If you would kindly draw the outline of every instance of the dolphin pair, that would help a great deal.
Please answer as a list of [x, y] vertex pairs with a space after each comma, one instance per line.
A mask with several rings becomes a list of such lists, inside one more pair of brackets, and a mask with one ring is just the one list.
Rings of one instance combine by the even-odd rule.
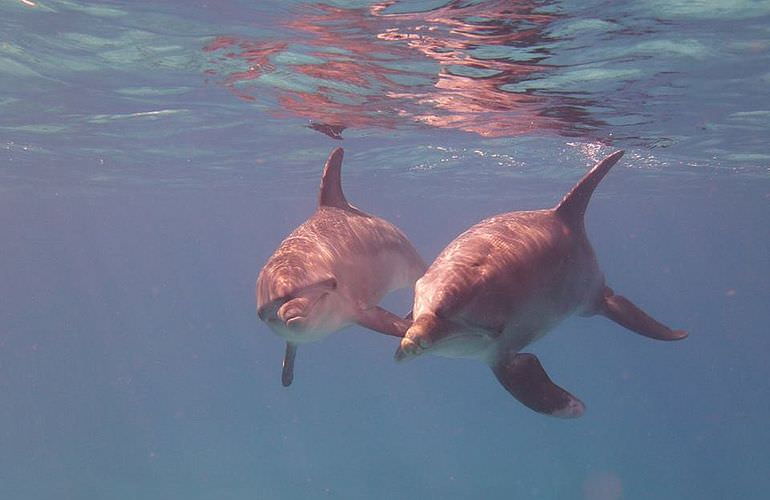
[[[274, 331], [288, 339], [283, 381], [288, 386], [296, 343], [316, 339], [354, 322], [386, 334], [402, 337], [395, 359], [404, 360], [426, 353], [449, 357], [473, 358], [487, 363], [503, 387], [515, 398], [536, 412], [566, 418], [582, 416], [586, 406], [577, 398], [551, 381], [536, 356], [520, 350], [549, 332], [566, 317], [576, 313], [585, 316], [602, 315], [637, 333], [657, 340], [678, 340], [688, 336], [683, 330], [671, 330], [607, 287], [585, 232], [584, 215], [592, 192], [624, 152], [615, 152], [597, 164], [553, 209], [505, 213], [483, 220], [460, 235], [445, 248], [423, 275], [421, 259], [400, 231], [385, 221], [358, 211], [346, 202], [340, 186], [341, 149], [334, 150], [324, 170], [318, 211], [284, 241], [259, 275], [257, 290], [258, 314]], [[413, 312], [405, 321], [375, 305], [391, 289], [409, 286], [416, 279]]]

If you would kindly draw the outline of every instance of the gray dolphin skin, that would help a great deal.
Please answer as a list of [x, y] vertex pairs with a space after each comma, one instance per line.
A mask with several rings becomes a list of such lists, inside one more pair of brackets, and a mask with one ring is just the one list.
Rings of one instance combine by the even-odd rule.
[[376, 305], [389, 291], [412, 286], [427, 266], [403, 233], [388, 221], [368, 214], [350, 205], [344, 195], [341, 185], [342, 148], [332, 150], [325, 165], [320, 186], [318, 207], [314, 214], [283, 241], [259, 273], [256, 286], [257, 314], [274, 332], [287, 340], [282, 376], [284, 387], [292, 383], [297, 344], [319, 340], [332, 333], [355, 323], [383, 334], [402, 337], [410, 323]]
[[537, 358], [520, 350], [543, 336], [571, 314], [586, 316], [602, 315], [641, 335], [660, 340], [678, 340], [687, 337], [686, 331], [672, 330], [653, 319], [630, 302], [606, 286], [584, 228], [584, 215], [591, 195], [600, 181], [624, 153], [617, 151], [598, 163], [553, 209], [504, 213], [479, 222], [459, 236], [444, 249], [416, 284], [413, 313], [414, 320], [396, 352], [396, 360], [403, 360], [425, 353], [449, 357], [473, 358], [487, 363], [499, 381], [510, 394], [532, 410], [557, 417], [569, 418], [581, 416], [586, 408], [580, 400], [551, 381]]

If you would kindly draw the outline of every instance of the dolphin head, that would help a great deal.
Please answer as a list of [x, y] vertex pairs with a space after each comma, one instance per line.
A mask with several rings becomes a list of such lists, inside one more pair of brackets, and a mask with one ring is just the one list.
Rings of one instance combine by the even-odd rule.
[[258, 306], [258, 315], [270, 328], [276, 334], [295, 344], [310, 342], [318, 340], [343, 326], [343, 320], [336, 287], [336, 281], [331, 279], [300, 288], [284, 294], [272, 300], [266, 301]]
[[486, 361], [490, 353], [490, 348], [496, 340], [496, 336], [484, 329], [472, 324], [468, 324], [462, 317], [444, 318], [439, 312], [420, 314], [407, 331], [401, 341], [400, 345], [395, 354], [395, 360], [402, 361], [415, 357], [427, 352], [449, 357], [465, 357], [474, 358]]
[[436, 314], [430, 313], [426, 313], [418, 316], [414, 321], [402, 339], [399, 347], [396, 352], [395, 356], [396, 360], [401, 361], [420, 355], [429, 350], [439, 341], [446, 339], [454, 329], [451, 322], [439, 318]]

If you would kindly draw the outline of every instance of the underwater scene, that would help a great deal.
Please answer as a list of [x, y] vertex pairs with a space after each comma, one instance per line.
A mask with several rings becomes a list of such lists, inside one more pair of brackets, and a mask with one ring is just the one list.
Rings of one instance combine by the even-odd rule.
[[250, 499], [765, 499], [770, 493], [770, 1], [422, 0], [115, 0], [3, 0], [0, 11], [0, 500]]

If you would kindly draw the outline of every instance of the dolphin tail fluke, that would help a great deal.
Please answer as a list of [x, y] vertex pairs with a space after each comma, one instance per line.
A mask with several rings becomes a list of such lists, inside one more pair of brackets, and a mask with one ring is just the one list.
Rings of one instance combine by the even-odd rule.
[[344, 152], [342, 148], [335, 148], [330, 154], [324, 167], [319, 193], [319, 206], [334, 207], [344, 209], [350, 209], [351, 207], [347, 201], [343, 192], [341, 184], [341, 169]]
[[634, 332], [649, 338], [667, 341], [680, 340], [687, 337], [688, 333], [683, 330], [673, 330], [655, 320], [624, 297], [620, 295], [615, 295], [610, 287], [605, 287], [604, 293], [597, 312], [626, 328]]
[[356, 318], [356, 323], [366, 328], [391, 336], [402, 338], [411, 324], [411, 320], [403, 319], [392, 313], [380, 307], [376, 306], [369, 309], [359, 311]]
[[292, 384], [294, 376], [294, 365], [297, 349], [297, 345], [287, 341], [282, 370], [282, 384], [285, 388]]
[[582, 224], [583, 218], [592, 194], [602, 179], [624, 154], [624, 151], [619, 150], [606, 157], [590, 170], [572, 189], [560, 202], [555, 209], [556, 213], [568, 222], [572, 224]]
[[527, 353], [516, 353], [512, 352], [502, 357], [492, 368], [495, 375], [504, 388], [521, 403], [533, 410], [540, 413], [561, 418], [573, 418], [581, 416], [585, 410], [585, 405], [577, 398], [552, 382], [535, 355]]

